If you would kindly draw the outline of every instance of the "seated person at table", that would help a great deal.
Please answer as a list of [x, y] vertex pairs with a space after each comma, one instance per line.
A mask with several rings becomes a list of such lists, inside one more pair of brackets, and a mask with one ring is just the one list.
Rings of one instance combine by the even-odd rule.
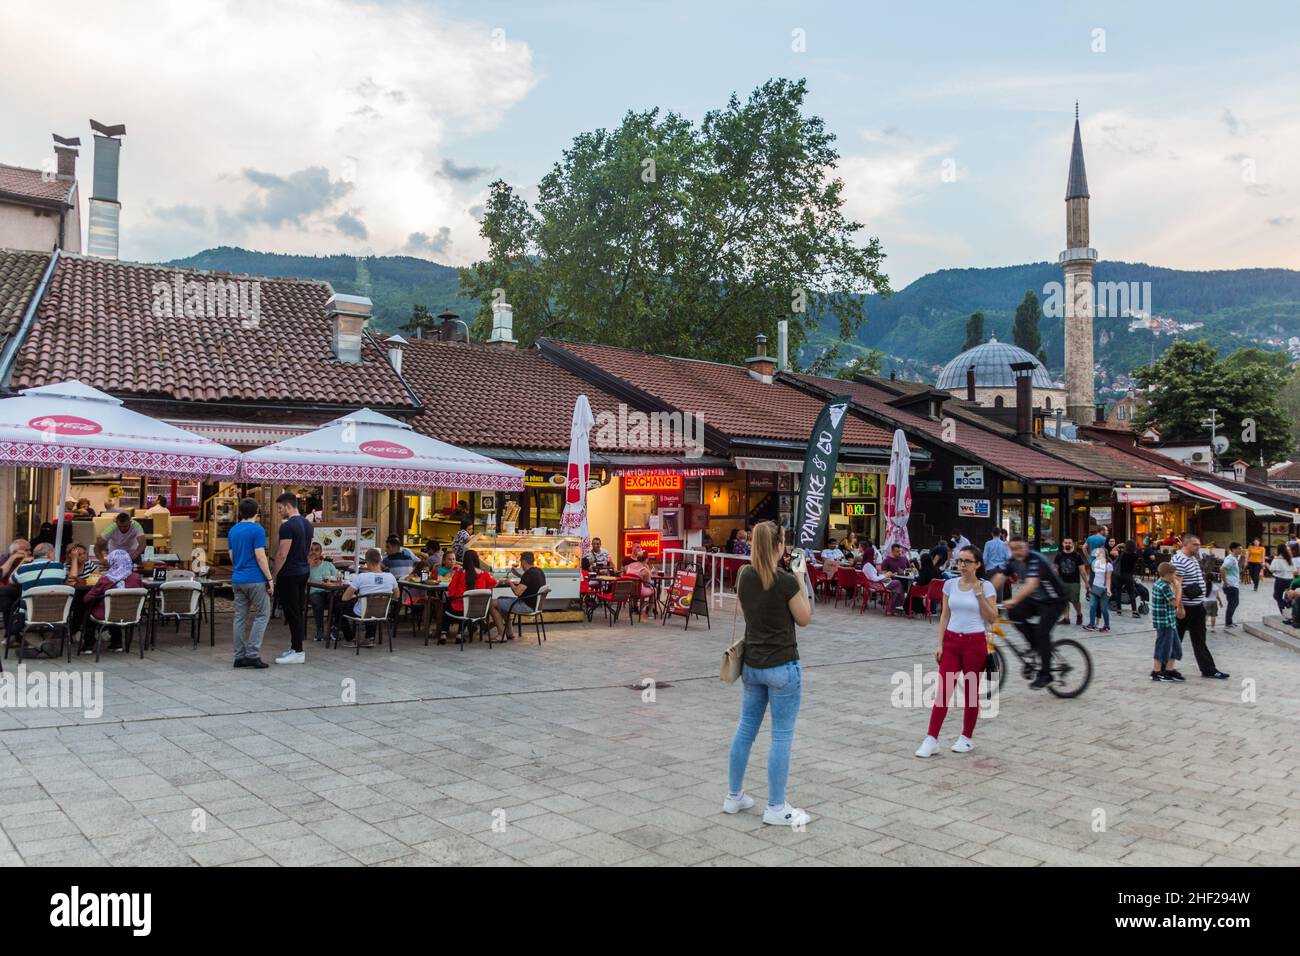
[[76, 579], [83, 579], [99, 570], [101, 566], [100, 561], [90, 558], [85, 544], [74, 544], [69, 546], [67, 556], [68, 578], [70, 582]]
[[903, 585], [901, 581], [894, 579], [893, 572], [887, 571], [883, 572], [878, 570], [873, 564], [868, 563], [863, 566], [862, 571], [868, 582], [883, 584], [886, 589], [897, 595], [902, 595]]
[[313, 541], [309, 546], [308, 560], [309, 576], [308, 602], [312, 610], [315, 623], [315, 641], [319, 642], [324, 640], [324, 617], [331, 598], [331, 592], [316, 588], [311, 588], [310, 583], [336, 580], [339, 576], [339, 571], [332, 562], [324, 558], [322, 544], [318, 541]]
[[652, 585], [653, 570], [646, 562], [646, 551], [642, 548], [635, 548], [632, 555], [632, 559], [624, 568], [622, 573], [624, 577], [637, 577], [640, 581], [640, 595], [643, 599], [652, 597], [654, 592]]
[[439, 540], [430, 539], [426, 543], [424, 551], [424, 555], [431, 569], [435, 569], [442, 563], [443, 548]]
[[148, 516], [157, 515], [165, 515], [170, 516], [170, 512], [167, 506], [167, 497], [160, 495], [152, 506], [144, 513]]
[[393, 575], [396, 579], [401, 580], [408, 578], [418, 559], [410, 550], [402, 546], [400, 536], [391, 533], [386, 539], [385, 548], [386, 553], [382, 561], [383, 570]]
[[435, 569], [439, 581], [443, 583], [449, 582], [456, 569], [456, 563], [454, 553], [449, 549], [442, 551], [441, 561]]
[[31, 546], [28, 538], [18, 537], [10, 545], [6, 559], [0, 567], [0, 617], [7, 624], [20, 598], [20, 589], [13, 575], [15, 570], [31, 558]]
[[835, 539], [830, 539], [826, 548], [821, 551], [820, 556], [824, 574], [829, 579], [834, 577], [845, 559], [845, 555], [838, 545]]
[[[365, 565], [363, 569], [355, 574], [351, 583], [340, 598], [341, 625], [346, 639], [347, 646], [354, 646], [357, 642], [353, 622], [347, 619], [347, 615], [355, 614], [363, 609], [356, 607], [359, 599], [375, 594], [389, 593], [396, 600], [399, 596], [399, 586], [393, 574], [383, 569], [381, 552], [374, 548], [369, 548], [364, 555]], [[364, 646], [373, 646], [373, 639], [366, 637]], [[366, 628], [369, 633], [370, 624]]]
[[54, 560], [54, 549], [52, 544], [43, 542], [33, 546], [31, 558], [17, 567], [11, 574], [12, 579], [19, 587], [19, 596], [11, 615], [10, 635], [14, 635], [22, 631], [25, 620], [25, 607], [20, 597], [33, 587], [67, 583], [66, 569], [63, 564]]
[[543, 571], [535, 566], [535, 557], [533, 553], [525, 551], [520, 554], [520, 576], [518, 582], [510, 582], [509, 587], [516, 597], [498, 597], [489, 610], [493, 624], [502, 634], [506, 640], [514, 640], [509, 613], [517, 601], [519, 610], [531, 611], [533, 607], [533, 600], [545, 583], [545, 576]]
[[133, 562], [137, 560], [145, 549], [146, 538], [141, 524], [133, 519], [128, 513], [121, 512], [116, 515], [114, 523], [95, 541], [95, 557], [103, 563], [106, 559], [112, 550], [122, 550], [127, 552]]
[[737, 555], [751, 555], [751, 545], [746, 531], [742, 529], [738, 529], [735, 533], [734, 541], [732, 542], [731, 553]]
[[899, 543], [893, 543], [890, 548], [888, 556], [881, 562], [881, 569], [896, 574], [908, 574], [912, 569], [912, 562]]
[[599, 538], [591, 538], [591, 548], [587, 555], [591, 562], [593, 569], [598, 569], [602, 567], [611, 565], [612, 563], [609, 553], [603, 549], [601, 539]]
[[[457, 568], [452, 575], [447, 590], [448, 608], [459, 615], [464, 613], [463, 594], [468, 591], [494, 588], [497, 583], [490, 573], [482, 569], [478, 553], [472, 549], [466, 549], [463, 555], [461, 567]], [[444, 624], [449, 625], [451, 619], [444, 617]], [[457, 637], [457, 643], [461, 643], [463, 639]], [[439, 642], [444, 642], [440, 635]]]
[[[84, 595], [83, 602], [85, 613], [89, 618], [99, 621], [104, 620], [106, 593], [112, 589], [144, 587], [141, 576], [133, 570], [131, 559], [126, 550], [116, 549], [109, 553], [107, 569], [93, 588]], [[117, 652], [124, 651], [121, 628], [111, 627], [110, 632], [110, 650]], [[94, 642], [88, 631], [83, 635], [80, 654], [94, 653]]]

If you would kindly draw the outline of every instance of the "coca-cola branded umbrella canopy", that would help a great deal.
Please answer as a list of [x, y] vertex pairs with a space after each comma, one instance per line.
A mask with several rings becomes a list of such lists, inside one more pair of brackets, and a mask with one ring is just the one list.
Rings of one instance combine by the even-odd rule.
[[61, 489], [57, 503], [56, 547], [60, 544], [71, 468], [182, 479], [235, 476], [240, 453], [200, 436], [126, 408], [120, 400], [75, 380], [22, 390], [18, 396], [0, 401], [0, 466], [61, 468]]
[[566, 479], [566, 499], [560, 522], [561, 532], [581, 537], [584, 551], [590, 546], [587, 505], [587, 494], [590, 477], [590, 448], [589, 433], [595, 422], [588, 398], [583, 393], [576, 398], [571, 427], [571, 438]]
[[312, 431], [244, 454], [239, 472], [245, 481], [357, 487], [357, 546], [360, 550], [364, 489], [421, 491], [448, 490], [513, 491], [524, 488], [524, 471], [489, 458], [421, 434], [405, 423], [363, 407]]
[[910, 548], [910, 539], [907, 527], [912, 505], [909, 481], [910, 453], [905, 435], [901, 429], [896, 429], [893, 438], [890, 463], [882, 505], [887, 527], [883, 548], [887, 552], [892, 543], [898, 543], [906, 550]]

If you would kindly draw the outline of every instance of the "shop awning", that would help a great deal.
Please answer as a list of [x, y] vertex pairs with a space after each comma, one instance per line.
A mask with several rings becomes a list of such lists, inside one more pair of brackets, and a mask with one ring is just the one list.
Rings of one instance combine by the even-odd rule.
[[1115, 488], [1116, 500], [1121, 503], [1137, 502], [1150, 503], [1161, 503], [1170, 501], [1170, 492], [1167, 487], [1153, 488], [1126, 487]]
[[[766, 471], [798, 474], [802, 472], [804, 462], [803, 458], [793, 459], [778, 459], [735, 456], [735, 467], [742, 470]], [[846, 462], [841, 459], [836, 467], [836, 472], [885, 475], [889, 472], [887, 465], [877, 465]]]
[[[693, 470], [713, 474], [731, 467], [730, 459], [705, 455], [700, 457], [635, 455], [604, 453], [593, 450], [591, 456], [592, 466], [602, 466], [619, 473], [631, 472], [652, 473], [658, 470], [690, 476]], [[568, 453], [562, 450], [515, 449], [500, 447], [474, 447], [477, 453], [502, 461], [525, 465], [556, 465], [562, 467], [567, 465]]]
[[1208, 482], [1196, 482], [1200, 487], [1237, 506], [1245, 508], [1260, 517], [1291, 520], [1295, 517], [1292, 512], [1278, 509], [1272, 506], [1266, 505], [1239, 493]]

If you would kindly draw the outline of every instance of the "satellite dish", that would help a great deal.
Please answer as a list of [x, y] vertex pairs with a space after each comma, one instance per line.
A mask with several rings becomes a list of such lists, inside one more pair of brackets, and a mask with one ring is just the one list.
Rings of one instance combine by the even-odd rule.
[[1229, 440], [1224, 435], [1216, 435], [1213, 440], [1213, 448], [1216, 454], [1222, 455], [1226, 453], [1229, 447]]

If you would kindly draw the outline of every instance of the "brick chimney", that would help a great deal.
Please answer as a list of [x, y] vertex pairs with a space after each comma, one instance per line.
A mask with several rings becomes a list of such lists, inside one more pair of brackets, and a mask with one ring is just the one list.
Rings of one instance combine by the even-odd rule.
[[53, 138], [55, 142], [54, 151], [56, 155], [57, 165], [56, 175], [59, 180], [71, 181], [76, 179], [76, 162], [79, 152], [80, 138], [76, 137], [69, 138], [53, 134]]
[[514, 350], [517, 346], [517, 341], [513, 336], [513, 329], [512, 306], [504, 302], [496, 301], [492, 306], [493, 321], [493, 330], [486, 343], [501, 349]]
[[469, 339], [467, 327], [460, 319], [459, 315], [449, 310], [445, 310], [436, 317], [442, 321], [437, 333], [437, 341], [448, 342], [463, 342], [467, 343]]
[[330, 297], [326, 305], [331, 327], [332, 347], [335, 357], [340, 363], [361, 364], [362, 334], [366, 321], [371, 317], [372, 303], [369, 298], [336, 293]]
[[1017, 362], [1010, 364], [1015, 383], [1016, 394], [1015, 398], [1016, 424], [1017, 436], [1023, 439], [1030, 437], [1033, 433], [1033, 422], [1032, 409], [1033, 403], [1032, 380], [1033, 371], [1038, 367], [1036, 362]]
[[745, 360], [750, 376], [759, 382], [772, 383], [776, 367], [774, 359], [766, 354], [767, 337], [760, 333], [756, 338], [756, 354]]

